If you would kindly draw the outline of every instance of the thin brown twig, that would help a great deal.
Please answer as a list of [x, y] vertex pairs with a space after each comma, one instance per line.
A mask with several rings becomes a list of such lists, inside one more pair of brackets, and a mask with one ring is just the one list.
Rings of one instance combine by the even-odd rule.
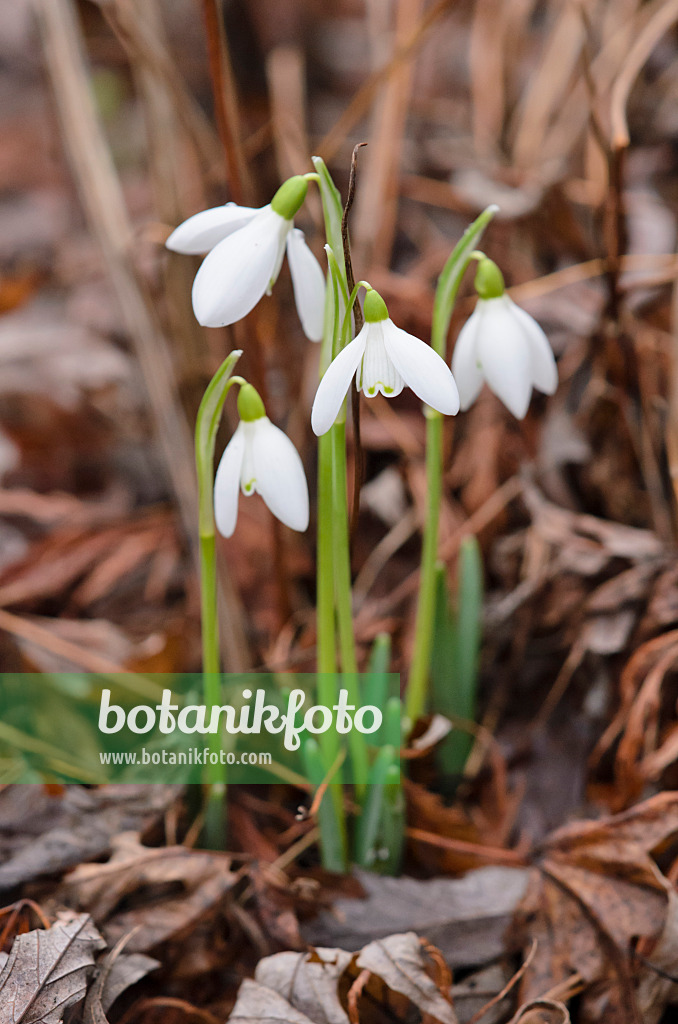
[[38, 904], [32, 900], [28, 899], [22, 899], [11, 905], [0, 910], [0, 919], [5, 916], [9, 915], [8, 919], [0, 935], [0, 953], [4, 948], [5, 944], [22, 910], [25, 908], [31, 909], [37, 917], [44, 929], [48, 930], [51, 926], [49, 921], [44, 913]]
[[358, 1001], [365, 987], [373, 973], [368, 969], [363, 969], [352, 984], [347, 995], [347, 1006], [350, 1024], [360, 1024], [360, 1017], [358, 1009]]
[[531, 948], [524, 962], [499, 993], [498, 993], [470, 1018], [467, 1024], [476, 1024], [483, 1017], [495, 1006], [503, 1000], [521, 979], [524, 975], [529, 967], [537, 951], [538, 943], [536, 939], [533, 939]]
[[327, 772], [324, 778], [319, 785], [308, 813], [309, 818], [314, 817], [317, 813], [328, 787], [345, 759], [346, 755], [346, 750], [341, 750]]
[[121, 1019], [119, 1024], [130, 1024], [130, 1022], [139, 1018], [149, 1010], [158, 1009], [172, 1009], [181, 1011], [189, 1017], [207, 1024], [220, 1024], [220, 1020], [207, 1010], [199, 1008], [181, 999], [170, 997], [154, 997], [134, 1003]]
[[469, 842], [431, 833], [419, 828], [409, 827], [406, 830], [406, 835], [413, 840], [443, 849], [484, 860], [488, 860], [495, 864], [514, 866], [524, 866], [527, 858], [522, 854], [512, 850]]

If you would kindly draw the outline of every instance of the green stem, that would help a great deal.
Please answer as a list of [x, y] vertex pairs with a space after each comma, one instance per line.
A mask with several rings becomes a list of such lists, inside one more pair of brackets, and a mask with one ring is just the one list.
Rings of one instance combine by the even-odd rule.
[[[216, 544], [215, 531], [200, 534], [201, 597], [203, 676], [203, 690], [205, 701], [208, 707], [220, 703], [220, 663], [217, 598]], [[207, 778], [210, 783], [217, 783], [225, 781], [225, 773], [220, 765], [208, 765]], [[218, 752], [221, 747], [219, 733], [208, 733], [210, 752]]]
[[[331, 428], [330, 435], [332, 441], [333, 495], [332, 519], [335, 565], [334, 590], [336, 602], [342, 672], [342, 682], [348, 694], [348, 702], [357, 708], [361, 704], [357, 676], [358, 670], [353, 621], [351, 583], [346, 461], [345, 421], [341, 420]], [[368, 769], [368, 753], [365, 737], [355, 728], [348, 734], [356, 796], [360, 802], [364, 796]]]
[[[207, 388], [197, 416], [195, 436], [195, 455], [198, 486], [198, 496], [203, 674], [204, 703], [208, 706], [221, 704], [220, 653], [218, 617], [218, 597], [216, 555], [216, 537], [213, 502], [214, 472], [213, 466], [216, 435], [224, 403], [231, 385], [245, 383], [241, 377], [231, 377], [231, 373], [242, 352], [236, 350], [229, 355], [217, 371]], [[225, 846], [225, 819], [226, 767], [218, 759], [216, 764], [208, 764], [205, 778], [210, 787], [204, 830], [205, 843], [216, 850]], [[221, 743], [219, 733], [209, 733], [209, 752], [220, 757]]]
[[442, 456], [443, 418], [440, 413], [427, 408], [426, 437], [427, 512], [424, 531], [419, 594], [415, 630], [414, 646], [406, 698], [406, 713], [412, 725], [425, 712], [435, 613], [436, 569], [440, 507], [442, 492]]
[[[217, 602], [216, 540], [213, 528], [211, 532], [200, 532], [201, 601], [203, 670], [203, 695], [205, 704], [209, 707], [221, 704], [221, 689], [219, 635]], [[212, 849], [224, 849], [226, 838], [225, 803], [226, 797], [227, 767], [218, 760], [213, 763], [206, 765], [205, 778], [209, 787], [203, 836], [205, 845]], [[210, 755], [219, 758], [222, 747], [221, 738], [218, 733], [208, 733], [208, 744]]]

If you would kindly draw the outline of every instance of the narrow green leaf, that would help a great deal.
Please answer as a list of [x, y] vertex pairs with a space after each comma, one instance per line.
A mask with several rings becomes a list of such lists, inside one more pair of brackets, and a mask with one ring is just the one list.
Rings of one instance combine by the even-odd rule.
[[367, 795], [362, 811], [357, 823], [355, 841], [355, 863], [365, 867], [372, 867], [375, 859], [384, 799], [384, 786], [389, 768], [393, 762], [395, 752], [392, 747], [385, 746], [379, 752], [370, 770]]
[[388, 676], [391, 654], [391, 637], [385, 633], [381, 633], [375, 638], [371, 652], [368, 667], [368, 675], [362, 698], [362, 704], [383, 708], [386, 702], [388, 687]]
[[405, 801], [399, 765], [392, 762], [387, 771], [384, 784], [384, 797], [379, 837], [379, 845], [386, 853], [386, 857], [379, 857], [374, 868], [384, 875], [395, 875], [399, 873], [401, 866], [405, 836]]
[[380, 674], [387, 674], [390, 668], [391, 652], [391, 638], [388, 633], [382, 632], [375, 637], [370, 655], [368, 669], [369, 673]]
[[460, 716], [474, 719], [475, 709], [476, 685], [482, 629], [483, 578], [482, 560], [479, 545], [475, 536], [469, 536], [463, 540], [460, 548], [458, 566], [458, 586], [456, 620], [457, 647], [456, 658], [456, 672], [460, 697]]
[[[318, 824], [320, 831], [320, 843], [323, 866], [329, 871], [341, 872], [345, 871], [344, 838], [338, 817], [334, 796], [338, 788], [330, 784], [320, 803], [318, 811]], [[310, 737], [302, 745], [302, 758], [305, 772], [310, 783], [317, 788], [322, 784], [326, 775], [323, 759], [318, 743]]]
[[343, 268], [343, 245], [341, 228], [343, 212], [343, 208], [340, 194], [322, 158], [315, 156], [311, 158], [319, 178], [319, 187], [323, 209], [327, 242], [340, 259], [340, 264]]
[[214, 533], [213, 507], [211, 497], [213, 485], [213, 464], [216, 436], [224, 403], [230, 386], [230, 377], [237, 362], [242, 354], [242, 350], [234, 350], [224, 361], [214, 375], [205, 392], [197, 416], [195, 434], [195, 448], [199, 490], [201, 496], [200, 509], [200, 533], [208, 535]]
[[395, 696], [388, 699], [384, 708], [382, 725], [377, 735], [379, 745], [389, 745], [399, 749], [402, 744], [402, 727], [403, 709], [401, 700]]
[[348, 308], [349, 296], [345, 278], [332, 247], [328, 243], [325, 247], [327, 256], [330, 275], [332, 299], [332, 310], [338, 310], [338, 315], [334, 315], [332, 323], [333, 337], [332, 352], [334, 358], [349, 340], [348, 334], [344, 339], [342, 327], [345, 317], [344, 311]]
[[[437, 567], [436, 584], [436, 608], [431, 672], [435, 710], [449, 717], [473, 721], [475, 717], [478, 666], [482, 628], [483, 573], [479, 546], [475, 537], [467, 537], [461, 544], [458, 563], [456, 611], [451, 610], [444, 566]], [[472, 744], [472, 737], [460, 729], [454, 729], [440, 745], [437, 752], [438, 763], [445, 774], [454, 775], [462, 772]]]

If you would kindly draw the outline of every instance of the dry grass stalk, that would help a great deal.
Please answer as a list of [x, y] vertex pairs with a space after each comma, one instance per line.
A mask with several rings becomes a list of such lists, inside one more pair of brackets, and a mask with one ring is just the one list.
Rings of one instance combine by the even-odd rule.
[[[368, 270], [372, 264], [389, 265], [397, 221], [400, 164], [409, 103], [411, 95], [415, 53], [411, 51], [409, 57], [402, 60], [389, 78], [377, 102], [370, 134], [371, 143], [367, 151], [356, 207], [354, 237], [356, 261]], [[394, 53], [399, 52], [417, 31], [422, 20], [423, 0], [399, 0], [396, 11]]]
[[[122, 318], [133, 345], [148, 396], [157, 438], [177, 501], [186, 533], [195, 553], [196, 543], [197, 499], [193, 463], [193, 446], [185, 418], [176, 397], [176, 383], [165, 338], [160, 331], [152, 304], [134, 268], [132, 259], [134, 237], [119, 181], [93, 103], [79, 26], [71, 0], [37, 0], [36, 6], [49, 73], [61, 120], [64, 141], [87, 216], [104, 255], [112, 284], [118, 298]], [[226, 606], [225, 628], [226, 638], [225, 663], [234, 671], [245, 670], [249, 661], [244, 635], [242, 614], [236, 594], [228, 584], [224, 591]]]

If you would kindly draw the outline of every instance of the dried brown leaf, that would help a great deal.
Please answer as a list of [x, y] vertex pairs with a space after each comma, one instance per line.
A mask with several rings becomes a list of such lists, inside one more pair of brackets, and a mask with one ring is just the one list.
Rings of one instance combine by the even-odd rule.
[[348, 1017], [338, 997], [338, 980], [352, 960], [352, 954], [339, 949], [329, 949], [320, 947], [309, 953], [283, 952], [262, 959], [255, 970], [255, 980], [286, 998], [293, 1007], [306, 1015], [317, 1024], [348, 1024]]
[[587, 986], [582, 996], [581, 1020], [588, 1022], [604, 1012], [606, 1024], [626, 1024], [659, 1020], [664, 1004], [660, 1001], [650, 1008], [637, 989], [639, 966], [635, 951], [637, 941], [665, 950], [672, 950], [678, 938], [671, 885], [650, 855], [661, 851], [678, 836], [678, 794], [668, 792], [657, 796], [620, 815], [597, 822], [579, 823], [557, 830], [543, 846], [542, 854], [521, 909], [524, 928], [531, 941], [537, 939], [537, 950], [521, 988], [522, 997], [529, 1001], [579, 973]]
[[409, 927], [424, 935], [439, 948], [451, 966], [460, 967], [486, 963], [504, 953], [503, 936], [517, 905], [524, 895], [529, 873], [528, 869], [491, 866], [469, 872], [461, 879], [438, 878], [423, 880], [404, 877], [393, 879], [364, 872], [357, 875], [367, 894], [367, 899], [343, 898], [335, 902], [334, 913], [325, 912], [302, 926], [303, 938], [311, 944], [334, 945], [356, 951], [366, 942]]
[[426, 972], [424, 952], [417, 936], [413, 931], [401, 934], [389, 936], [371, 943], [364, 947], [356, 961], [358, 969], [368, 970], [382, 979], [392, 991], [405, 995], [423, 1013], [431, 1016], [444, 1024], [457, 1024], [457, 1017], [450, 1003], [444, 997]]
[[312, 1024], [308, 1017], [300, 1011], [293, 1008], [285, 998], [266, 986], [246, 978], [240, 987], [236, 1003], [229, 1019], [229, 1024]]
[[94, 965], [94, 953], [106, 944], [87, 914], [62, 916], [48, 931], [38, 929], [19, 936], [15, 941], [8, 959], [0, 976], [0, 1024], [62, 1024], [65, 1011], [74, 1007], [84, 998]]
[[110, 850], [112, 836], [131, 829], [143, 831], [161, 816], [179, 798], [181, 787], [165, 785], [111, 785], [92, 789], [69, 786], [61, 797], [52, 796], [38, 786], [9, 786], [0, 792], [0, 818], [3, 824], [0, 848], [4, 861], [0, 866], [0, 892], [5, 895], [27, 882], [45, 875], [58, 875], [86, 860], [103, 856]]
[[[233, 885], [236, 877], [230, 870], [230, 858], [226, 855], [193, 850], [183, 847], [148, 848], [141, 845], [136, 834], [127, 833], [116, 836], [113, 842], [113, 853], [108, 863], [81, 865], [69, 876], [64, 885], [65, 897], [80, 908], [86, 908], [101, 925], [108, 940], [113, 943], [129, 931], [136, 930], [128, 945], [129, 952], [145, 952], [181, 932], [191, 929], [201, 916], [217, 905]], [[131, 909], [122, 909], [131, 898], [136, 905]]]
[[132, 935], [123, 936], [99, 966], [96, 979], [88, 991], [83, 1012], [83, 1024], [109, 1024], [106, 1012], [121, 993], [134, 984], [148, 973], [160, 966], [159, 962], [141, 954], [126, 956], [122, 955], [122, 951]]

